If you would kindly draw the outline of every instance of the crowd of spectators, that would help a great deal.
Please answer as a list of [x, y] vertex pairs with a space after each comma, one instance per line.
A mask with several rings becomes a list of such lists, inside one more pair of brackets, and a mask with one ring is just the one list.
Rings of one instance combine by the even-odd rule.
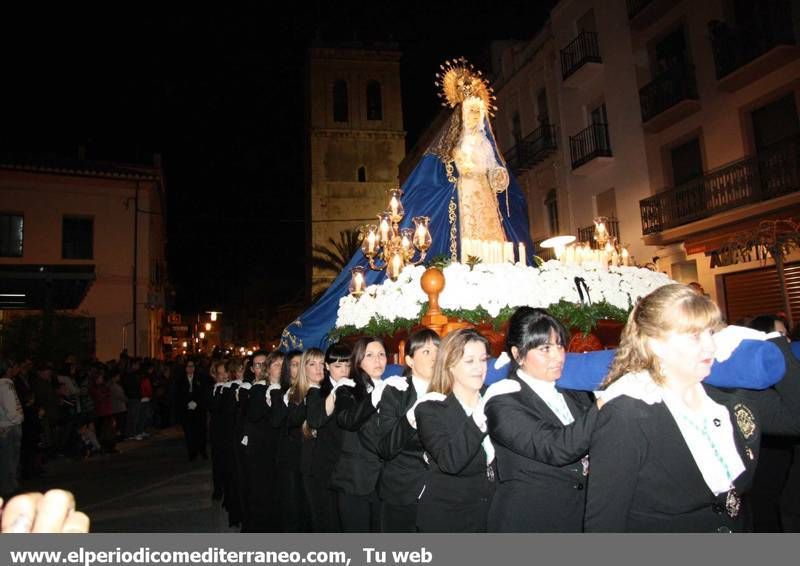
[[28, 358], [14, 359], [0, 355], [0, 431], [0, 497], [7, 497], [18, 491], [18, 478], [27, 479], [46, 473], [47, 463], [63, 457], [81, 460], [104, 454], [118, 454], [117, 443], [126, 440], [139, 441], [145, 439], [154, 431], [177, 424], [177, 417], [174, 407], [174, 385], [177, 372], [183, 374], [184, 360], [164, 361], [130, 356], [123, 351], [118, 359], [106, 361], [78, 361], [74, 355], [67, 356], [60, 365]]

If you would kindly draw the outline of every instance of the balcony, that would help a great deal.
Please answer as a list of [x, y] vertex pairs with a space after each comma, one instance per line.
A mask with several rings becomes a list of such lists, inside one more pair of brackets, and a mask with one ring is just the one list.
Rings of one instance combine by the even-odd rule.
[[534, 246], [534, 254], [540, 258], [544, 261], [547, 261], [557, 259], [554, 248], [542, 248], [540, 244], [546, 240], [542, 239], [540, 240], [536, 240], [533, 242]]
[[[594, 249], [600, 249], [594, 238], [595, 225], [593, 224], [590, 226], [578, 228], [577, 241], [580, 243], [588, 242]], [[611, 217], [606, 224], [606, 228], [610, 239], [617, 239], [615, 240], [620, 243], [619, 224], [618, 219]]]
[[791, 138], [755, 155], [734, 162], [707, 173], [703, 176], [640, 201], [643, 235], [647, 236], [713, 216], [742, 206], [766, 201], [792, 193], [800, 192], [800, 138]]
[[678, 3], [677, 0], [626, 0], [630, 28], [635, 31], [640, 31], [646, 28], [663, 16], [668, 11]]
[[599, 50], [597, 33], [583, 31], [560, 52], [563, 82], [566, 88], [578, 88], [594, 79], [602, 70], [603, 66]]
[[723, 22], [716, 21], [708, 22], [719, 88], [724, 91], [734, 92], [799, 58], [800, 52], [793, 32], [791, 12], [780, 14], [770, 18], [770, 25], [757, 29], [736, 28]]
[[546, 158], [551, 154], [557, 150], [557, 139], [556, 126], [545, 124], [535, 130], [507, 152], [506, 151], [505, 157], [507, 164], [516, 175], [528, 170]]
[[613, 161], [613, 155], [611, 150], [608, 132], [608, 126], [604, 124], [593, 124], [569, 139], [571, 160], [573, 173], [577, 175], [588, 175], [605, 166]]
[[642, 110], [642, 126], [645, 132], [652, 134], [659, 132], [700, 110], [700, 102], [697, 93], [697, 82], [694, 75], [694, 65], [677, 65], [660, 74], [648, 84], [639, 90], [639, 100]]

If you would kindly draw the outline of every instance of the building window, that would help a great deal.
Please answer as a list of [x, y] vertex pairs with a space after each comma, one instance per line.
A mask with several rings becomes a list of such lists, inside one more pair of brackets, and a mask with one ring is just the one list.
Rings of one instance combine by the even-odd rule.
[[62, 259], [93, 259], [93, 218], [71, 217], [64, 217], [62, 225]]
[[0, 257], [22, 257], [23, 251], [23, 227], [24, 221], [22, 215], [10, 214], [0, 214]]
[[540, 126], [548, 125], [550, 123], [546, 91], [543, 87], [537, 93], [537, 107], [538, 113], [537, 117]]
[[347, 83], [343, 80], [337, 80], [334, 85], [333, 90], [333, 117], [335, 122], [347, 122], [349, 113], [348, 106], [348, 100]]
[[618, 218], [617, 213], [615, 191], [613, 187], [597, 194], [595, 199], [596, 203], [596, 208], [598, 216], [604, 216], [613, 219]]
[[366, 170], [364, 166], [362, 166], [358, 168], [357, 175], [358, 182], [366, 182]]
[[752, 118], [756, 150], [762, 150], [772, 145], [797, 136], [800, 132], [800, 123], [795, 103], [794, 92], [782, 98], [753, 111]]
[[522, 137], [522, 131], [521, 118], [519, 112], [515, 111], [512, 117], [512, 134], [514, 145], [517, 147], [521, 147]]
[[382, 120], [382, 100], [380, 83], [376, 81], [370, 81], [367, 85], [367, 120]]
[[559, 224], [558, 213], [557, 194], [555, 189], [551, 189], [547, 194], [545, 201], [545, 205], [547, 210], [547, 215], [550, 228], [550, 235], [557, 235], [559, 232]]
[[590, 125], [608, 125], [608, 121], [605, 102], [603, 102], [598, 105], [594, 107], [590, 110]]
[[675, 186], [681, 185], [689, 181], [703, 176], [703, 166], [699, 138], [694, 138], [687, 142], [671, 149], [671, 159], [673, 182]]
[[676, 68], [685, 67], [690, 62], [689, 52], [683, 27], [679, 27], [671, 32], [655, 44], [654, 49], [654, 63], [652, 67], [656, 76]]

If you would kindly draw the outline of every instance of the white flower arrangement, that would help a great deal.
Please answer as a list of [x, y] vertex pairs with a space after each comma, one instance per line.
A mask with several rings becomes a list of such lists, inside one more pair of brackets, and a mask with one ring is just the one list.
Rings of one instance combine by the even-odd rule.
[[[585, 281], [592, 303], [604, 301], [626, 311], [641, 297], [664, 285], [675, 282], [664, 274], [641, 268], [622, 266], [602, 270], [599, 265], [568, 266], [554, 259], [537, 268], [520, 264], [476, 264], [472, 270], [467, 264], [453, 263], [444, 268], [445, 286], [439, 298], [440, 308], [448, 310], [474, 310], [481, 307], [494, 318], [506, 307], [514, 308], [524, 306], [545, 308], [562, 300], [577, 303], [581, 302], [575, 282], [577, 276]], [[339, 328], [349, 327], [364, 328], [372, 321], [382, 320], [390, 323], [399, 319], [418, 320], [422, 315], [422, 306], [428, 299], [420, 285], [420, 279], [425, 270], [424, 266], [406, 266], [396, 281], [386, 280], [381, 284], [368, 286], [360, 299], [348, 294], [340, 299], [335, 326]]]

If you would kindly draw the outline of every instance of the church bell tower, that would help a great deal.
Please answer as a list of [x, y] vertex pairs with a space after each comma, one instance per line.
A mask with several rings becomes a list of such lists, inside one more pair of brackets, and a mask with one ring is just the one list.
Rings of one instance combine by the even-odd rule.
[[315, 249], [326, 248], [338, 256], [337, 244], [347, 242], [347, 235], [363, 224], [376, 222], [376, 215], [385, 209], [388, 203], [386, 190], [398, 184], [398, 167], [405, 155], [405, 133], [403, 126], [399, 65], [401, 54], [394, 46], [353, 46], [317, 46], [310, 49], [307, 57], [306, 130], [306, 245], [308, 290], [312, 296], [325, 290], [339, 273], [315, 266], [312, 261]]

